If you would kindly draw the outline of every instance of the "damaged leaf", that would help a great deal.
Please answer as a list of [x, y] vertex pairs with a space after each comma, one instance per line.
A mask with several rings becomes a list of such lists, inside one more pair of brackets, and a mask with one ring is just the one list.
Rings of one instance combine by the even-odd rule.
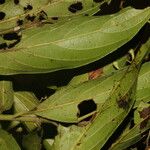
[[[79, 111], [79, 108], [80, 104], [85, 104], [90, 100], [92, 101], [93, 106], [97, 105], [95, 108], [100, 109], [102, 105], [106, 100], [108, 98], [111, 91], [113, 87], [113, 85], [116, 79], [120, 79], [125, 72], [126, 71], [123, 71], [111, 76], [110, 75], [106, 77], [98, 78], [95, 80], [91, 80], [87, 82], [82, 83], [72, 87], [69, 86], [60, 90], [46, 100], [38, 106], [36, 112], [35, 110], [35, 114], [40, 116], [54, 120], [65, 122], [78, 122], [80, 119], [78, 115], [82, 111], [84, 112], [84, 105], [83, 106], [81, 111], [81, 108]], [[87, 105], [87, 107], [91, 107], [91, 105]], [[95, 113], [96, 109], [92, 112]], [[70, 112], [68, 113], [65, 112]]]
[[[128, 113], [132, 105], [133, 105], [134, 99], [132, 99], [135, 96], [133, 92], [133, 97], [129, 97], [131, 100], [128, 102], [130, 106], [128, 108], [124, 109], [119, 108], [116, 102], [116, 98], [118, 97], [118, 93], [120, 93], [120, 88], [124, 91], [123, 93], [124, 95], [124, 92], [129, 92], [131, 88], [130, 86], [129, 87], [126, 85], [130, 85], [130, 84], [126, 81], [132, 82], [131, 86], [134, 86], [136, 79], [135, 79], [135, 75], [137, 75], [137, 72], [136, 71], [134, 75], [132, 71], [127, 73], [126, 74], [126, 78], [122, 78], [118, 85], [118, 82], [116, 82], [117, 86], [116, 88], [112, 90], [112, 92], [106, 101], [103, 105], [100, 111], [97, 112], [96, 116], [93, 121], [86, 125], [87, 126], [82, 127], [80, 133], [77, 129], [76, 128], [75, 133], [79, 133], [77, 136], [71, 136], [61, 132], [60, 136], [59, 138], [59, 134], [56, 138], [56, 142], [56, 146], [54, 143], [55, 149], [61, 149], [61, 146], [60, 146], [64, 138], [69, 138], [69, 143], [67, 146], [65, 143], [64, 148], [70, 150], [70, 149], [75, 150], [75, 149], [79, 150], [88, 149], [99, 150], [97, 149], [101, 148], [108, 138], [114, 131], [117, 128], [124, 118]], [[120, 85], [124, 85], [124, 83], [126, 88], [125, 89]], [[75, 138], [74, 141], [71, 139], [70, 138], [70, 137]], [[132, 91], [134, 89], [135, 92], [135, 88], [132, 87]], [[68, 128], [65, 130], [70, 130], [70, 128]], [[134, 79], [134, 80], [131, 80], [131, 78]], [[57, 143], [57, 142], [61, 142], [59, 143]], [[126, 79], [125, 81], [123, 80]], [[58, 137], [58, 141], [57, 139]]]
[[31, 1], [27, 0], [20, 0], [16, 1], [11, 0], [13, 1], [7, 1], [2, 5], [0, 5], [0, 13], [1, 17], [3, 15], [0, 20], [0, 34], [5, 32], [9, 32], [13, 27], [15, 30], [15, 27], [24, 25], [22, 26], [25, 28], [29, 27], [25, 24], [29, 24], [29, 26], [33, 26], [34, 24], [38, 24], [44, 20], [48, 22], [49, 22], [50, 19], [55, 20], [56, 20], [61, 17], [72, 16], [79, 15], [83, 14], [83, 15], [87, 14], [90, 15], [98, 11], [101, 3], [95, 3], [94, 1], [90, 0], [80, 0], [80, 2], [77, 2], [73, 0], [66, 1], [58, 0], [44, 0], [40, 1], [34, 0]]
[[44, 26], [40, 28], [34, 28], [26, 30], [22, 32], [22, 38], [20, 42], [14, 47], [5, 51], [0, 51], [0, 60], [1, 58], [0, 67], [0, 74], [4, 75], [13, 74], [19, 74], [23, 73], [27, 74], [32, 73], [44, 73], [59, 70], [78, 67], [95, 61], [111, 53], [120, 47], [131, 39], [149, 19], [150, 12], [150, 8], [139, 10], [132, 8], [128, 8], [113, 15], [109, 15], [98, 17], [81, 17], [70, 19], [64, 24], [60, 26], [54, 27], [48, 26]]
[[[82, 130], [76, 139], [75, 139], [73, 144], [71, 144], [71, 147], [67, 147], [68, 150], [72, 149], [73, 150], [77, 150], [90, 149], [97, 150], [101, 149], [109, 138], [123, 121], [130, 111], [135, 101], [135, 94], [136, 90], [137, 80], [140, 64], [146, 54], [148, 50], [146, 49], [143, 51], [138, 53], [135, 59], [130, 66], [125, 69], [125, 72], [121, 72], [120, 78], [115, 78], [115, 81], [108, 96], [101, 106], [102, 107], [97, 110], [97, 112], [95, 116], [88, 124], [81, 128], [85, 130], [82, 133]], [[62, 115], [62, 118], [58, 113], [59, 112], [63, 113], [62, 109], [64, 109], [65, 105], [65, 102], [63, 106], [64, 107], [60, 107], [59, 111], [57, 111], [57, 116], [55, 116], [55, 119], [59, 115], [60, 119], [64, 118], [63, 119], [68, 115], [69, 117], [73, 109], [73, 107], [69, 107], [72, 109], [64, 112], [69, 112], [69, 114], [67, 113]], [[43, 105], [43, 110], [39, 107], [42, 110], [40, 114], [42, 117], [46, 117], [52, 115], [50, 114], [42, 114], [42, 111], [44, 112], [44, 108], [45, 106], [45, 109], [49, 102], [55, 103], [56, 108], [57, 106], [55, 102], [52, 98], [50, 102], [46, 101], [42, 103], [46, 105]], [[128, 104], [128, 105], [123, 106], [123, 107], [118, 104], [119, 99], [125, 100]], [[68, 96], [73, 97], [73, 93], [67, 96], [67, 97], [63, 96], [64, 100], [62, 98], [60, 99], [64, 102], [65, 101]], [[86, 95], [90, 93], [89, 89], [87, 94], [84, 92], [80, 90], [80, 92], [85, 94]], [[79, 91], [78, 94], [76, 92], [76, 98], [79, 94]], [[72, 140], [69, 139], [69, 142], [72, 143]], [[96, 80], [91, 80], [91, 82], [93, 81], [98, 81]], [[90, 86], [92, 90], [93, 87]], [[65, 138], [61, 136], [60, 138]], [[39, 115], [37, 111], [36, 113]], [[52, 110], [52, 108], [49, 109]], [[60, 142], [62, 142], [61, 139]], [[58, 142], [57, 145], [59, 145]], [[59, 149], [59, 147], [56, 148]], [[58, 120], [61, 121], [63, 120]]]
[[[88, 100], [92, 100], [93, 104], [88, 106], [92, 106], [91, 107], [96, 105], [95, 110], [93, 108], [93, 111], [86, 113], [85, 116], [89, 113], [95, 113], [100, 110], [102, 106], [106, 101], [109, 97], [114, 87], [113, 87], [115, 83], [120, 82], [120, 79], [121, 81], [123, 75], [126, 74], [126, 70], [127, 68], [124, 69], [105, 76], [101, 77], [94, 80], [89, 80], [88, 82], [84, 82], [79, 84], [73, 84], [73, 86], [68, 86], [59, 90], [54, 94], [38, 106], [36, 112], [35, 110], [35, 114], [49, 119], [65, 122], [77, 122], [84, 118], [81, 117], [81, 119], [78, 115], [81, 111], [85, 112], [84, 108], [84, 104], [83, 109], [79, 109], [79, 105], [84, 103], [88, 101]], [[129, 106], [128, 103], [128, 97], [129, 99], [131, 93], [124, 94], [123, 97], [121, 93], [118, 93], [117, 100], [117, 105], [121, 108], [125, 108]], [[146, 69], [143, 70], [147, 71], [145, 73], [146, 76], [148, 73], [147, 67]], [[149, 66], [145, 65], [144, 64], [144, 68]], [[145, 50], [147, 51], [149, 48], [149, 46]], [[142, 71], [140, 75], [143, 75], [143, 71]], [[139, 99], [141, 98], [139, 94]], [[70, 112], [68, 113], [66, 115], [66, 112]], [[148, 43], [150, 42], [147, 42], [148, 46], [149, 45]], [[128, 84], [126, 88], [129, 86]], [[130, 73], [133, 71], [129, 72]]]
[[[148, 131], [150, 128], [150, 105], [148, 104], [146, 104], [142, 105], [142, 103], [144, 102], [141, 102], [137, 109], [136, 109], [134, 113], [135, 117], [134, 122], [135, 124], [133, 128], [126, 130], [128, 131], [123, 132], [123, 133], [117, 140], [110, 148], [110, 150], [121, 150], [121, 149], [123, 150], [127, 148], [141, 140], [144, 136], [144, 132]], [[139, 111], [140, 108], [140, 113]], [[142, 109], [141, 107], [142, 106]], [[137, 118], [139, 119], [136, 119]]]

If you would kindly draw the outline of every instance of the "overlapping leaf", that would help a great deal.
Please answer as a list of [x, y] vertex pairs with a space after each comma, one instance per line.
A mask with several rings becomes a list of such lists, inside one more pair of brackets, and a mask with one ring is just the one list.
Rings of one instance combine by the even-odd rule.
[[44, 148], [47, 150], [52, 150], [52, 145], [54, 141], [53, 139], [45, 139], [43, 142]]
[[[69, 132], [65, 132], [64, 135], [62, 131], [61, 132], [61, 136], [62, 134], [65, 136], [59, 138], [59, 134], [57, 137], [56, 143], [54, 143], [54, 145], [53, 149], [61, 149], [62, 145], [61, 143], [67, 141], [67, 138], [69, 138], [69, 142], [70, 142], [68, 147], [64, 146], [68, 144], [64, 144], [63, 148], [70, 150], [76, 150], [74, 149], [80, 150], [84, 150], [88, 149], [93, 150], [98, 150], [103, 147], [103, 146], [112, 134], [121, 123], [126, 116], [129, 112], [134, 101], [135, 87], [136, 83], [137, 71], [133, 69], [127, 71], [118, 82], [115, 83], [115, 87], [112, 91], [109, 97], [103, 105], [102, 109], [98, 112], [94, 119], [88, 125], [84, 127], [80, 133], [77, 137], [73, 136], [71, 137], [75, 138], [73, 143], [72, 145], [72, 140], [70, 140], [70, 136]], [[79, 132], [76, 128], [74, 135]]]
[[[57, 0], [45, 0], [39, 1], [35, 0], [29, 1], [31, 0], [20, 0], [18, 1], [6, 1], [4, 4], [0, 5], [1, 15], [3, 16], [1, 21], [0, 24], [0, 33], [6, 32], [8, 29], [8, 31], [12, 28], [18, 26], [19, 24], [22, 25], [22, 22], [25, 28], [28, 27], [24, 24], [31, 24], [32, 21], [34, 25], [35, 24], [39, 22], [40, 22], [41, 18], [42, 18], [49, 21], [48, 19], [49, 19], [52, 17], [59, 17], [72, 16], [82, 14], [87, 14], [97, 12], [99, 9], [99, 3], [97, 3], [92, 0], [85, 0], [87, 1], [82, 0], [78, 1], [72, 0], [67, 1]], [[109, 0], [105, 0], [107, 1]]]
[[[77, 114], [83, 110], [79, 110], [79, 105], [83, 103], [83, 102], [87, 102], [91, 100], [96, 104], [98, 109], [100, 109], [103, 104], [109, 97], [114, 84], [117, 80], [119, 81], [125, 73], [127, 69], [125, 69], [104, 77], [98, 78], [95, 80], [93, 80], [76, 85], [70, 86], [70, 85], [67, 87], [60, 90], [53, 95], [45, 101], [39, 105], [36, 114], [41, 116], [47, 118], [59, 121], [70, 122], [76, 122], [80, 120], [80, 119]], [[142, 71], [140, 75], [143, 76], [141, 79], [139, 75], [139, 77], [138, 86], [139, 84], [137, 92], [141, 89], [140, 83], [142, 78], [144, 78], [146, 82], [147, 78], [148, 74], [149, 75], [148, 69], [149, 67], [149, 63], [146, 63], [143, 67]], [[138, 99], [141, 99], [142, 95], [138, 95]], [[149, 88], [148, 83], [146, 83], [148, 90]], [[149, 93], [145, 94], [145, 96], [149, 96]], [[66, 112], [70, 112], [67, 115]], [[148, 46], [147, 49], [149, 48]]]
[[139, 75], [138, 82], [138, 89], [136, 95], [137, 93], [137, 97], [136, 102], [134, 106], [135, 107], [137, 107], [141, 101], [146, 102], [150, 102], [150, 69], [149, 71], [150, 66], [150, 62], [146, 62], [148, 63], [144, 64], [141, 70], [140, 77]]
[[30, 29], [23, 32], [21, 42], [17, 46], [12, 49], [6, 50], [0, 52], [0, 60], [1, 58], [0, 67], [0, 74], [6, 75], [7, 74], [32, 73], [41, 73], [50, 72], [63, 69], [73, 68], [87, 64], [97, 60], [111, 53], [119, 47], [126, 43], [128, 41], [136, 34], [149, 18], [150, 14], [150, 7], [142, 10], [138, 10], [131, 8], [129, 8], [119, 13], [114, 15], [110, 15], [99, 17], [79, 17], [75, 19], [68, 20], [64, 25], [55, 27], [46, 26], [39, 28]]
[[148, 104], [141, 102], [139, 106], [138, 105], [138, 109], [135, 112], [135, 117], [133, 118], [137, 118], [138, 116], [138, 119], [134, 119], [134, 123], [135, 123], [134, 127], [131, 129], [126, 130], [128, 131], [123, 132], [123, 133], [115, 143], [111, 146], [110, 150], [118, 150], [122, 149], [123, 150], [136, 143], [141, 140], [144, 136], [144, 132], [150, 129], [150, 104]]
[[[39, 103], [37, 99], [33, 93], [25, 92], [15, 92], [14, 97], [14, 109], [15, 113], [26, 112], [27, 112], [33, 109], [38, 106]], [[39, 125], [37, 123], [29, 122], [24, 122], [25, 126], [26, 126], [28, 131], [31, 131], [36, 129]], [[12, 122], [12, 126], [11, 124], [12, 127], [15, 122]]]
[[[59, 135], [56, 137], [56, 141], [54, 142], [53, 149], [64, 149], [73, 150], [75, 149], [80, 150], [84, 150], [89, 149], [98, 150], [103, 147], [103, 146], [116, 129], [122, 122], [129, 112], [135, 100], [136, 83], [138, 75], [138, 70], [134, 63], [138, 63], [142, 58], [147, 50], [146, 48], [142, 53], [140, 57], [137, 54], [136, 60], [129, 68], [125, 69], [125, 72], [121, 71], [119, 79], [115, 74], [115, 82], [113, 81], [112, 88], [103, 104], [101, 104], [101, 107], [98, 107], [96, 115], [87, 125], [83, 123], [84, 127], [83, 126], [80, 131], [79, 129], [81, 127], [70, 127], [65, 129], [61, 129], [60, 132], [60, 138]], [[51, 116], [51, 111], [54, 108], [49, 108], [50, 114], [47, 112], [42, 114], [42, 110], [43, 112], [48, 109], [48, 104], [55, 104], [56, 109], [58, 107], [59, 111], [56, 110], [57, 114], [57, 117], [55, 113], [55, 118], [60, 118], [59, 122], [60, 120], [65, 118], [69, 120], [72, 113], [76, 114], [74, 111], [74, 107], [70, 106], [68, 110], [66, 109], [65, 111], [66, 106], [72, 102], [67, 99], [68, 100], [65, 99], [69, 96], [71, 100], [74, 97], [78, 98], [84, 95], [91, 95], [88, 93], [93, 93], [92, 97], [96, 104], [99, 102], [94, 99], [94, 94], [98, 93], [97, 89], [96, 89], [91, 92], [89, 89], [95, 89], [92, 87], [96, 87], [98, 86], [93, 84], [93, 86], [89, 87], [86, 93], [81, 89], [85, 89], [85, 87], [80, 89], [80, 85], [77, 86], [82, 94], [78, 93], [77, 95], [77, 90], [76, 88], [76, 93], [74, 96], [73, 91], [70, 95], [69, 90], [70, 89], [67, 89], [69, 94], [65, 98], [65, 90], [63, 91], [64, 95], [60, 98], [64, 103], [61, 108], [57, 103], [58, 97], [54, 97], [57, 95], [55, 95], [51, 101], [46, 101], [42, 104], [40, 105], [39, 110], [41, 109], [41, 112], [36, 111], [37, 115], [39, 113], [42, 117], [46, 117], [50, 119], [54, 119]], [[82, 85], [86, 85], [87, 83], [94, 82], [94, 81], [95, 80], [85, 83], [80, 84]], [[104, 81], [98, 84], [102, 88], [106, 88], [100, 84], [104, 82]], [[61, 117], [59, 113], [60, 111], [63, 115]], [[102, 92], [99, 88], [99, 94]], [[69, 101], [69, 103], [67, 104], [65, 101]], [[104, 89], [107, 92], [108, 89]], [[98, 97], [99, 100], [102, 97]], [[47, 109], [44, 110], [44, 108], [47, 108]], [[59, 93], [60, 95], [60, 91], [58, 91]], [[52, 112], [53, 116], [54, 112]], [[77, 102], [80, 103], [80, 101]], [[67, 142], [67, 144], [64, 143]], [[77, 96], [80, 95], [79, 97]], [[56, 101], [53, 100], [55, 99]], [[70, 113], [65, 113], [68, 112]], [[67, 120], [62, 120], [65, 121]], [[73, 134], [72, 136], [70, 135]]]
[[39, 136], [38, 135], [35, 131], [35, 134], [34, 132], [32, 133], [27, 134], [29, 135], [24, 136], [23, 141], [22, 145], [23, 143], [23, 148], [27, 150], [41, 150], [41, 145], [42, 147], [41, 142], [41, 137]]
[[13, 96], [14, 98], [14, 95], [12, 83], [11, 81], [6, 81], [2, 80], [4, 81], [0, 81], [0, 112], [2, 112], [8, 110], [12, 107], [14, 100]]
[[58, 130], [58, 134], [55, 139], [54, 142], [54, 143], [51, 148], [51, 150], [72, 150], [71, 148], [73, 147], [76, 141], [81, 135], [85, 130], [85, 128], [76, 126], [75, 125], [68, 127], [66, 127], [59, 125]]
[[20, 148], [15, 140], [12, 135], [11, 135], [5, 131], [1, 129], [0, 130], [0, 149], [3, 150], [13, 150], [11, 149], [17, 150], [21, 150], [21, 148]]
[[125, 56], [121, 58], [116, 61], [117, 65], [117, 68], [115, 67], [113, 63], [111, 63], [107, 65], [102, 68], [97, 69], [87, 73], [75, 76], [74, 76], [68, 84], [67, 87], [68, 85], [72, 86], [76, 85], [80, 83], [86, 82], [86, 81], [94, 79], [101, 76], [105, 76], [115, 72], [118, 70], [124, 69], [124, 68], [128, 66], [126, 66], [127, 60], [128, 62], [127, 56]]

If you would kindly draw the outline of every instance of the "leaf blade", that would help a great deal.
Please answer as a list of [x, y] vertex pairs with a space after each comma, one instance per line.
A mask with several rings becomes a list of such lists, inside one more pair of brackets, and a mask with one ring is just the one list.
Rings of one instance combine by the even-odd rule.
[[[145, 23], [149, 19], [149, 14], [150, 9], [148, 8], [144, 10], [138, 10], [130, 8], [118, 14], [115, 14], [114, 17], [110, 15], [99, 18], [87, 17], [89, 18], [81, 17], [68, 21], [63, 25], [53, 28], [46, 26], [42, 28], [38, 28], [25, 31], [22, 38], [23, 41], [19, 44], [13, 49], [9, 51], [0, 52], [0, 58], [4, 64], [0, 63], [0, 74], [6, 75], [9, 74], [16, 74], [23, 73], [27, 74], [34, 73], [44, 73], [59, 70], [73, 68], [85, 65], [104, 57], [111, 53], [131, 39], [140, 29]], [[114, 21], [119, 18], [122, 19], [122, 13], [131, 20], [134, 18], [138, 18], [133, 25], [132, 20], [130, 26], [126, 25], [122, 27], [125, 22], [121, 22], [121, 24], [114, 24], [113, 20]], [[110, 25], [111, 22], [112, 29], [109, 31], [106, 30], [105, 23]], [[95, 24], [91, 30], [87, 30], [86, 25], [90, 26], [89, 21], [91, 21], [91, 25]], [[73, 36], [73, 32], [82, 33], [83, 34]], [[122, 32], [116, 32], [116, 30], [122, 30]], [[56, 36], [48, 36], [52, 34]], [[131, 17], [128, 16], [132, 13]], [[68, 36], [66, 32], [69, 32]], [[121, 35], [124, 33], [124, 36]], [[101, 25], [101, 27], [98, 26]], [[74, 28], [74, 30], [71, 29]], [[67, 35], [67, 37], [64, 36]]]

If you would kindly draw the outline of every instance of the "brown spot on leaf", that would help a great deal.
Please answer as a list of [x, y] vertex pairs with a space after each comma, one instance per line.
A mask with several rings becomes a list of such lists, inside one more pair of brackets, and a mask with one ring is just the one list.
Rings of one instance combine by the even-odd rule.
[[122, 97], [120, 96], [119, 100], [117, 100], [117, 103], [119, 107], [125, 109], [127, 107], [128, 107], [129, 104], [127, 103], [129, 103], [128, 94]]
[[140, 112], [139, 110], [140, 118], [144, 118], [143, 119], [147, 117], [149, 114], [150, 116], [150, 107], [146, 107], [148, 108], [143, 108], [142, 112], [141, 110]]
[[[150, 107], [146, 107], [148, 108], [143, 108], [142, 112], [141, 110], [140, 112], [139, 110], [140, 118], [143, 118], [144, 119], [141, 123], [140, 125], [140, 129], [142, 129], [146, 127], [148, 122], [150, 119]], [[145, 119], [145, 118], [146, 118], [147, 119]]]
[[88, 76], [89, 75], [88, 79], [89, 77], [89, 80], [92, 80], [97, 78], [101, 76], [103, 72], [103, 69], [97, 69], [97, 70], [89, 72]]
[[142, 121], [140, 125], [140, 129], [142, 129], [146, 127], [148, 122], [150, 118], [149, 116], [148, 118]]

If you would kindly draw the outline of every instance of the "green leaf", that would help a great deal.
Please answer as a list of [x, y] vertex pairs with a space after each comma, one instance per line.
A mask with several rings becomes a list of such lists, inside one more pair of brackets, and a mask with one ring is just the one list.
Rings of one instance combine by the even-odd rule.
[[[112, 90], [109, 96], [105, 102], [102, 107], [97, 113], [95, 117], [92, 121], [90, 121], [88, 125], [83, 128], [80, 128], [83, 130], [75, 129], [75, 133], [73, 132], [74, 133], [68, 131], [68, 133], [61, 132], [56, 138], [56, 143], [54, 143], [54, 149], [61, 149], [62, 144], [63, 142], [63, 148], [67, 150], [84, 150], [89, 149], [94, 150], [98, 150], [103, 147], [103, 146], [116, 129], [121, 123], [129, 112], [134, 102], [134, 98], [136, 81], [137, 71], [133, 69], [134, 70], [126, 70], [125, 74], [122, 74], [122, 78], [121, 79], [116, 81], [114, 86], [115, 86]], [[66, 141], [70, 144], [65, 144], [65, 140]], [[67, 130], [71, 130], [72, 132], [72, 129], [65, 129]], [[69, 115], [71, 111], [70, 109], [69, 113]], [[72, 136], [70, 135], [73, 134]]]
[[13, 98], [14, 94], [13, 90], [12, 83], [11, 81], [6, 81], [2, 80], [4, 81], [0, 81], [0, 111], [2, 112], [6, 110], [8, 110], [12, 107], [14, 100]]
[[137, 95], [136, 103], [135, 103], [134, 107], [137, 107], [141, 101], [146, 102], [150, 102], [150, 91], [149, 93], [150, 89], [150, 69], [149, 71], [150, 66], [150, 62], [148, 62], [144, 64], [141, 69], [139, 78], [138, 79], [138, 87], [136, 95]]
[[[111, 91], [113, 87], [113, 85], [116, 79], [118, 79], [119, 80], [125, 72], [125, 71], [121, 72], [118, 72], [118, 73], [114, 75], [96, 79], [97, 80], [92, 80], [88, 82], [82, 83], [78, 85], [71, 87], [70, 86], [62, 89], [57, 92], [39, 105], [36, 111], [36, 115], [40, 115], [40, 116], [59, 121], [66, 122], [78, 122], [79, 120], [79, 118], [77, 114], [79, 113], [79, 109], [78, 106], [84, 102], [88, 102], [88, 100], [93, 100], [93, 102], [91, 101], [93, 105], [96, 104], [99, 109], [100, 109], [102, 105], [106, 100], [108, 98]], [[67, 115], [66, 112], [69, 112]]]
[[[135, 111], [134, 123], [135, 123], [134, 127], [124, 132], [123, 133], [115, 143], [111, 146], [110, 150], [123, 150], [136, 143], [142, 139], [143, 137], [142, 133], [143, 134], [146, 131], [150, 129], [150, 104], [146, 104], [142, 102], [141, 102], [137, 109]], [[136, 119], [137, 118], [139, 119]]]
[[0, 44], [4, 44], [5, 42], [5, 41], [0, 35]]
[[[147, 52], [149, 50], [145, 49], [144, 51], [138, 53], [135, 59], [130, 66], [126, 69], [125, 68], [125, 72], [121, 71], [120, 76], [120, 78], [116, 77], [112, 88], [111, 87], [111, 91], [105, 101], [99, 110], [98, 108], [96, 113], [91, 120], [90, 119], [87, 125], [83, 122], [84, 127], [82, 131], [78, 132], [77, 128], [76, 130], [77, 136], [73, 132], [73, 136], [69, 136], [69, 140], [65, 140], [68, 138], [68, 134], [62, 133], [56, 137], [58, 137], [58, 141], [56, 142], [60, 142], [60, 144], [64, 141], [63, 143], [66, 146], [65, 141], [67, 141], [67, 144], [71, 146], [70, 147], [64, 146], [65, 149], [72, 150], [84, 150], [89, 149], [94, 150], [98, 150], [102, 148], [106, 142], [119, 126], [130, 111], [135, 101], [135, 95], [137, 79], [139, 70], [138, 68], [143, 58]], [[66, 117], [61, 116], [61, 118], [59, 112], [63, 113], [62, 108], [63, 110], [65, 106], [65, 102], [60, 108], [58, 104], [54, 106], [59, 107], [57, 114], [60, 118], [61, 119], [70, 116], [71, 113], [74, 112], [73, 107], [69, 106], [71, 108], [65, 111], [70, 113], [62, 114]], [[77, 92], [74, 96], [73, 93], [69, 94], [66, 98], [69, 96], [73, 97], [73, 96], [77, 98], [78, 95], [80, 95], [79, 90], [77, 95]], [[61, 149], [61, 148], [59, 144], [54, 142], [55, 148], [53, 149]], [[86, 95], [90, 93], [91, 94], [90, 90], [86, 93], [80, 90], [80, 92]], [[50, 114], [46, 113], [44, 117], [49, 117]], [[56, 104], [53, 98], [52, 103], [52, 104]], [[92, 97], [96, 104], [98, 104], [94, 98]], [[61, 99], [61, 101], [65, 101], [67, 99]], [[53, 108], [49, 108], [51, 112]], [[97, 88], [97, 85], [93, 86]], [[101, 86], [102, 90], [104, 86]], [[91, 91], [95, 93], [95, 90]], [[93, 89], [92, 85], [90, 88]], [[44, 108], [43, 106], [43, 111], [45, 111]], [[46, 103], [48, 106], [48, 101]], [[70, 91], [67, 88], [68, 92]], [[101, 93], [99, 90], [99, 94]], [[70, 138], [70, 137], [74, 139], [70, 139]], [[98, 93], [97, 90], [96, 93]], [[46, 104], [45, 107], [46, 109]], [[100, 82], [99, 85], [100, 86]]]
[[47, 150], [53, 150], [52, 147], [52, 145], [54, 141], [53, 139], [45, 139], [43, 142], [44, 148]]
[[0, 74], [6, 75], [7, 74], [32, 73], [43, 73], [50, 72], [63, 69], [72, 68], [85, 65], [97, 60], [111, 53], [120, 47], [131, 39], [140, 29], [148, 20], [150, 16], [150, 8], [139, 10], [132, 8], [128, 8], [118, 13], [113, 15], [109, 15], [98, 17], [79, 17], [74, 19], [70, 19], [64, 24], [60, 26], [47, 26], [25, 30], [22, 34], [22, 38], [20, 43], [15, 47], [11, 49], [0, 52], [0, 60], [1, 58], [0, 67]]
[[54, 142], [50, 150], [72, 150], [71, 148], [74, 146], [75, 142], [82, 134], [86, 129], [82, 127], [80, 127], [73, 125], [69, 127], [66, 127], [59, 125], [58, 130], [58, 134], [55, 138]]
[[39, 103], [38, 99], [37, 99], [33, 93], [29, 92], [22, 91], [20, 92], [15, 92], [14, 97], [14, 106], [15, 112], [26, 112], [34, 109]]
[[16, 150], [21, 150], [17, 143], [16, 142], [12, 135], [1, 129], [0, 130], [0, 149], [3, 150], [13, 150], [11, 149]]
[[[47, 20], [48, 22], [51, 18], [52, 17], [60, 17], [73, 16], [83, 14], [92, 14], [98, 11], [99, 9], [99, 5], [102, 3], [95, 3], [94, 1], [88, 0], [84, 1], [84, 0], [77, 1], [73, 0], [66, 1], [58, 0], [39, 0], [41, 1], [33, 0], [32, 1], [26, 0], [19, 0], [19, 2], [15, 4], [14, 1], [7, 1], [2, 5], [0, 5], [0, 9], [5, 15], [3, 19], [1, 20], [0, 25], [0, 33], [6, 32], [7, 30], [10, 31], [10, 29], [16, 27], [18, 24], [18, 20], [21, 20], [25, 29], [26, 28], [29, 26], [33, 26], [35, 24], [40, 24], [40, 22], [42, 23], [39, 18], [41, 16]], [[34, 21], [27, 20], [28, 16], [33, 17], [34, 15]], [[75, 8], [72, 5], [72, 4], [79, 5], [79, 10]], [[107, 1], [109, 0], [105, 0]]]
[[[70, 85], [59, 90], [54, 94], [51, 96], [46, 100], [39, 105], [37, 109], [36, 114], [49, 119], [65, 122], [78, 122], [80, 119], [77, 114], [83, 109], [79, 110], [79, 104], [83, 104], [83, 102], [87, 102], [91, 100], [93, 100], [92, 104], [96, 104], [98, 109], [101, 109], [102, 106], [109, 97], [113, 88], [115, 82], [119, 81], [125, 73], [127, 69], [123, 69], [112, 74], [92, 80], [75, 85], [72, 86]], [[142, 69], [139, 75], [137, 91], [137, 93], [139, 92], [140, 88], [141, 79], [146, 78], [149, 74], [149, 63], [145, 63], [142, 67]], [[142, 95], [138, 95], [137, 99], [142, 99]], [[148, 91], [146, 95], [144, 96], [149, 96], [149, 92]], [[67, 115], [66, 112], [70, 112]], [[139, 77], [142, 76], [142, 78]], [[146, 84], [149, 85], [150, 85], [150, 84]], [[94, 109], [93, 112], [94, 114]]]
[[[15, 92], [14, 97], [14, 112], [17, 113], [23, 112], [27, 112], [31, 110], [32, 110], [38, 106], [39, 102], [38, 100], [33, 93], [29, 92]], [[24, 122], [24, 124], [26, 127], [28, 131], [32, 131], [38, 127], [40, 126], [36, 123], [28, 122]], [[12, 122], [12, 127], [14, 123], [15, 122]]]
[[22, 146], [23, 144], [24, 149], [29, 150], [41, 150], [41, 139], [38, 135], [37, 133], [31, 133], [29, 134], [25, 136], [24, 135]]
[[[97, 69], [97, 70], [93, 70], [92, 73], [94, 71], [94, 75], [95, 73], [97, 76], [96, 78], [100, 76], [106, 76], [116, 72], [118, 70], [124, 69], [124, 68], [128, 66], [126, 64], [127, 60], [127, 56], [124, 56], [120, 58], [116, 60], [116, 61], [118, 65], [119, 69], [115, 69], [115, 66], [114, 68], [113, 63], [111, 63], [107, 65], [102, 68]], [[87, 81], [90, 80], [90, 74], [91, 72], [87, 72], [89, 73], [86, 73], [74, 76], [68, 84], [67, 87], [68, 85], [70, 86], [74, 86], [76, 85]]]

